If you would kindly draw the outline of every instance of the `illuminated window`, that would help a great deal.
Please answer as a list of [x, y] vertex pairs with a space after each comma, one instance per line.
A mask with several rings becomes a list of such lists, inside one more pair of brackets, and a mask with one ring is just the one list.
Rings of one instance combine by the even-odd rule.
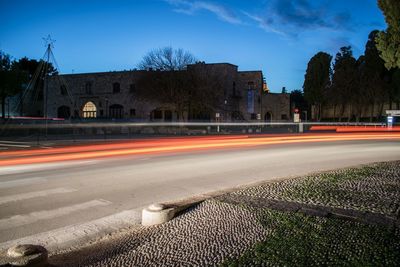
[[83, 118], [96, 118], [97, 116], [96, 112], [97, 110], [97, 109], [94, 103], [90, 101], [86, 103], [83, 108]]

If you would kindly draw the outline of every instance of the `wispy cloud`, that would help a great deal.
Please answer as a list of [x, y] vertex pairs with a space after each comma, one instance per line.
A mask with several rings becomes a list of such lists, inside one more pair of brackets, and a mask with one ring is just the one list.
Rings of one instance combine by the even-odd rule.
[[277, 29], [273, 26], [273, 21], [272, 19], [264, 18], [258, 15], [251, 14], [247, 12], [243, 11], [243, 15], [244, 14], [249, 18], [257, 23], [260, 28], [267, 32], [270, 32], [285, 36], [287, 35], [283, 32]]
[[168, 3], [174, 6], [174, 11], [180, 13], [189, 15], [193, 15], [197, 12], [202, 11], [207, 11], [212, 13], [216, 15], [220, 20], [233, 24], [243, 24], [242, 20], [237, 16], [228, 8], [224, 6], [215, 3], [204, 1], [197, 1], [175, 0], [164, 0]]
[[[299, 32], [320, 29], [322, 28], [334, 30], [352, 30], [351, 24], [352, 20], [350, 13], [346, 12], [334, 12], [330, 11], [323, 2], [318, 5], [315, 4], [315, 1], [305, 0], [272, 0], [266, 5], [264, 15], [259, 13], [257, 15], [245, 13], [248, 17], [257, 22], [259, 27], [269, 32], [280, 33], [291, 36], [296, 36]], [[326, 0], [325, 4], [328, 3]]]
[[162, 0], [173, 6], [173, 11], [189, 15], [195, 15], [202, 11], [206, 11], [215, 15], [221, 20], [231, 24], [244, 25], [253, 25], [257, 26], [266, 32], [277, 34], [286, 37], [296, 37], [304, 31], [312, 31], [320, 29], [327, 29], [337, 31], [352, 31], [355, 27], [350, 13], [343, 11], [332, 11], [328, 6], [329, 0], [323, 0], [318, 2], [310, 0], [272, 0], [266, 1], [262, 4], [252, 8], [251, 12], [247, 10], [235, 10], [225, 5], [218, 4], [209, 0]]

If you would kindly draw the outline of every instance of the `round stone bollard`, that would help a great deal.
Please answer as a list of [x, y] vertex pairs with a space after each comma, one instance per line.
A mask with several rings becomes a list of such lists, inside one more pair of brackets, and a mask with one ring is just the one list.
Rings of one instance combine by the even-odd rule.
[[175, 209], [171, 208], [167, 208], [165, 205], [159, 204], [153, 204], [142, 210], [142, 225], [145, 226], [149, 226], [161, 224], [169, 221], [174, 217], [175, 213]]
[[28, 244], [17, 245], [12, 247], [7, 250], [7, 255], [10, 266], [23, 266], [38, 267], [47, 266], [48, 264], [47, 259], [48, 261], [48, 254], [47, 250], [43, 246]]

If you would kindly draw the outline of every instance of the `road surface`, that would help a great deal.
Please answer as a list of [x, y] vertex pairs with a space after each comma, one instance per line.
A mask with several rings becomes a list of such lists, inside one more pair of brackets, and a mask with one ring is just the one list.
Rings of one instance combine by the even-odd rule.
[[152, 203], [168, 202], [259, 182], [293, 176], [297, 176], [313, 172], [383, 161], [400, 160], [400, 134], [377, 135], [331, 134], [330, 135], [264, 136], [256, 138], [243, 137], [190, 138], [166, 139], [92, 146], [79, 146], [54, 149], [50, 148], [38, 150], [20, 150], [16, 152], [0, 152], [0, 250], [18, 243], [38, 243], [46, 246], [53, 251], [82, 243], [118, 229], [140, 223], [140, 209]]

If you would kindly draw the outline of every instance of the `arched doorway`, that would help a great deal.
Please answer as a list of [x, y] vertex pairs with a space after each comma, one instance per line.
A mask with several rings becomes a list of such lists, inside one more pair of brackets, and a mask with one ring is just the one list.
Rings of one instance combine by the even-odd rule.
[[57, 110], [57, 117], [60, 118], [69, 119], [71, 115], [70, 108], [67, 106], [60, 106]]
[[267, 122], [271, 122], [272, 120], [272, 113], [271, 112], [267, 112], [265, 115], [264, 120]]
[[89, 101], [84, 106], [82, 111], [83, 117], [84, 118], [96, 118], [97, 116], [97, 110], [96, 106], [93, 102]]
[[123, 106], [118, 104], [114, 104], [109, 107], [109, 114], [110, 118], [120, 119], [123, 118]]

